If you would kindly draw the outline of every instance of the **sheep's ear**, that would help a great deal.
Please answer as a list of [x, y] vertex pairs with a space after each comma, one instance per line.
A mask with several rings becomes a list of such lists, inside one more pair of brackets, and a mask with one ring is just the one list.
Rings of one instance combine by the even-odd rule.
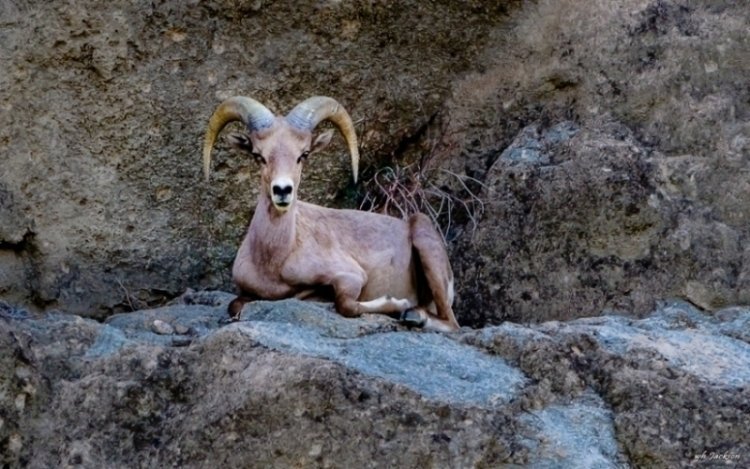
[[233, 147], [237, 149], [245, 152], [252, 153], [253, 149], [252, 143], [248, 135], [239, 133], [234, 133], [229, 136], [230, 143]]
[[334, 133], [334, 130], [329, 130], [324, 132], [317, 136], [311, 146], [310, 153], [311, 154], [322, 150], [329, 145]]

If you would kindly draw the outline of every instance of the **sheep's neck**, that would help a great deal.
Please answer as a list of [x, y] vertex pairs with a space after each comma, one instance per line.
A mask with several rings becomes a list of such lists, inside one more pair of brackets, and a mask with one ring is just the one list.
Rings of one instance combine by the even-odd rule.
[[250, 231], [258, 235], [252, 237], [252, 255], [256, 265], [265, 265], [271, 267], [281, 265], [291, 252], [293, 247], [296, 233], [295, 225], [296, 213], [296, 202], [285, 212], [280, 212], [273, 206], [268, 197], [261, 196], [256, 207], [256, 212], [251, 223]]

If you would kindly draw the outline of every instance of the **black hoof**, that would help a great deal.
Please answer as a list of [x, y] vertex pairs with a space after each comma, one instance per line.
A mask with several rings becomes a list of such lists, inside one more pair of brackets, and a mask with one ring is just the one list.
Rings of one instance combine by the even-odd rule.
[[410, 309], [401, 313], [400, 322], [409, 327], [421, 328], [425, 326], [426, 321], [415, 309]]
[[228, 323], [236, 322], [241, 320], [241, 315], [244, 305], [250, 302], [254, 301], [254, 299], [250, 297], [243, 296], [239, 296], [230, 302], [227, 308], [227, 313], [229, 318], [224, 320]]

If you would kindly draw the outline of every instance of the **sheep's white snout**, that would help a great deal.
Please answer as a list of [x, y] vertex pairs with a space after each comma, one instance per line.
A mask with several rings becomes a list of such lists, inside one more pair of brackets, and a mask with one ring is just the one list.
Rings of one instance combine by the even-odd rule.
[[290, 178], [284, 177], [273, 179], [271, 186], [271, 198], [273, 203], [277, 210], [282, 211], [286, 211], [291, 205], [294, 199], [294, 183]]

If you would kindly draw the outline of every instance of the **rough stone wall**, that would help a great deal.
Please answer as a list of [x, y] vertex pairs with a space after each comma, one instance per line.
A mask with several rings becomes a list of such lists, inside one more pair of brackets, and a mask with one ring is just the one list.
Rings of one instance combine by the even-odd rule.
[[303, 177], [302, 197], [333, 206], [352, 206], [377, 189], [365, 182], [379, 169], [390, 164], [437, 206], [449, 193], [454, 211], [441, 219], [457, 276], [457, 310], [460, 322], [477, 326], [509, 319], [527, 321], [595, 315], [606, 309], [632, 314], [646, 313], [663, 297], [681, 297], [707, 310], [748, 303], [750, 163], [749, 9], [733, 1], [636, 0], [552, 1], [531, 2], [295, 2], [168, 2], [140, 5], [123, 2], [3, 2], [1, 27], [0, 116], [0, 295], [15, 302], [100, 316], [157, 304], [189, 287], [230, 289], [229, 265], [255, 204], [255, 166], [219, 145], [211, 184], [200, 180], [199, 148], [205, 120], [219, 100], [238, 93], [251, 94], [281, 113], [312, 93], [335, 95], [351, 110], [363, 146], [363, 184], [351, 188], [342, 141], [310, 163]]
[[[0, 298], [35, 309], [68, 310], [37, 314], [0, 302], [0, 464], [11, 467], [153, 465], [197, 467], [223, 465], [355, 467], [496, 467], [504, 464], [537, 467], [749, 467], [750, 309], [726, 305], [750, 302], [749, 196], [750, 140], [750, 8], [732, 0], [557, 0], [504, 2], [296, 2], [294, 9], [284, 2], [55, 2], [0, 1]], [[167, 307], [110, 315], [163, 301], [188, 287], [229, 286], [228, 267], [253, 207], [255, 167], [218, 146], [212, 183], [201, 182], [199, 147], [206, 118], [221, 98], [248, 92], [281, 112], [314, 92], [341, 98], [356, 120], [365, 156], [365, 176], [397, 161], [406, 180], [454, 197], [450, 225], [442, 218], [457, 276], [459, 321], [470, 327], [448, 336], [410, 331], [382, 316], [344, 319], [327, 307], [294, 301], [250, 303], [237, 324], [225, 325], [229, 293], [187, 293]], [[306, 169], [303, 191], [307, 198], [331, 205], [351, 205], [369, 186], [347, 187], [347, 159], [341, 143]], [[671, 295], [688, 302], [653, 303]]]
[[[484, 211], [476, 210], [476, 227], [469, 223], [454, 245], [454, 262], [458, 275], [459, 310], [465, 323], [477, 325], [505, 320], [534, 321], [594, 315], [605, 309], [638, 314], [646, 312], [661, 298], [680, 296], [709, 311], [732, 304], [747, 304], [750, 270], [748, 245], [750, 146], [750, 61], [745, 59], [750, 42], [750, 9], [735, 2], [696, 2], [653, 0], [620, 2], [601, 0], [592, 2], [550, 1], [529, 2], [513, 17], [512, 26], [497, 29], [480, 60], [486, 69], [455, 82], [452, 98], [439, 118], [444, 138], [434, 151], [435, 166], [479, 179], [471, 189], [482, 198]], [[461, 186], [443, 172], [443, 184], [469, 200]]]
[[[2, 1], [0, 32], [0, 154], [2, 158], [0, 181], [0, 296], [40, 308], [60, 307], [83, 314], [99, 316], [163, 301], [190, 286], [231, 288], [228, 269], [255, 202], [256, 173], [253, 163], [219, 149], [211, 184], [203, 183], [200, 174], [200, 142], [208, 116], [221, 100], [236, 94], [249, 94], [283, 114], [300, 100], [319, 93], [339, 99], [353, 115], [361, 140], [365, 166], [390, 157], [404, 140], [427, 122], [448, 95], [453, 79], [472, 66], [489, 30], [504, 19], [507, 2], [332, 2], [227, 1], [105, 2], [50, 2]], [[338, 146], [310, 162], [301, 188], [303, 198], [328, 204], [347, 204], [347, 167], [344, 147], [338, 138]]]

